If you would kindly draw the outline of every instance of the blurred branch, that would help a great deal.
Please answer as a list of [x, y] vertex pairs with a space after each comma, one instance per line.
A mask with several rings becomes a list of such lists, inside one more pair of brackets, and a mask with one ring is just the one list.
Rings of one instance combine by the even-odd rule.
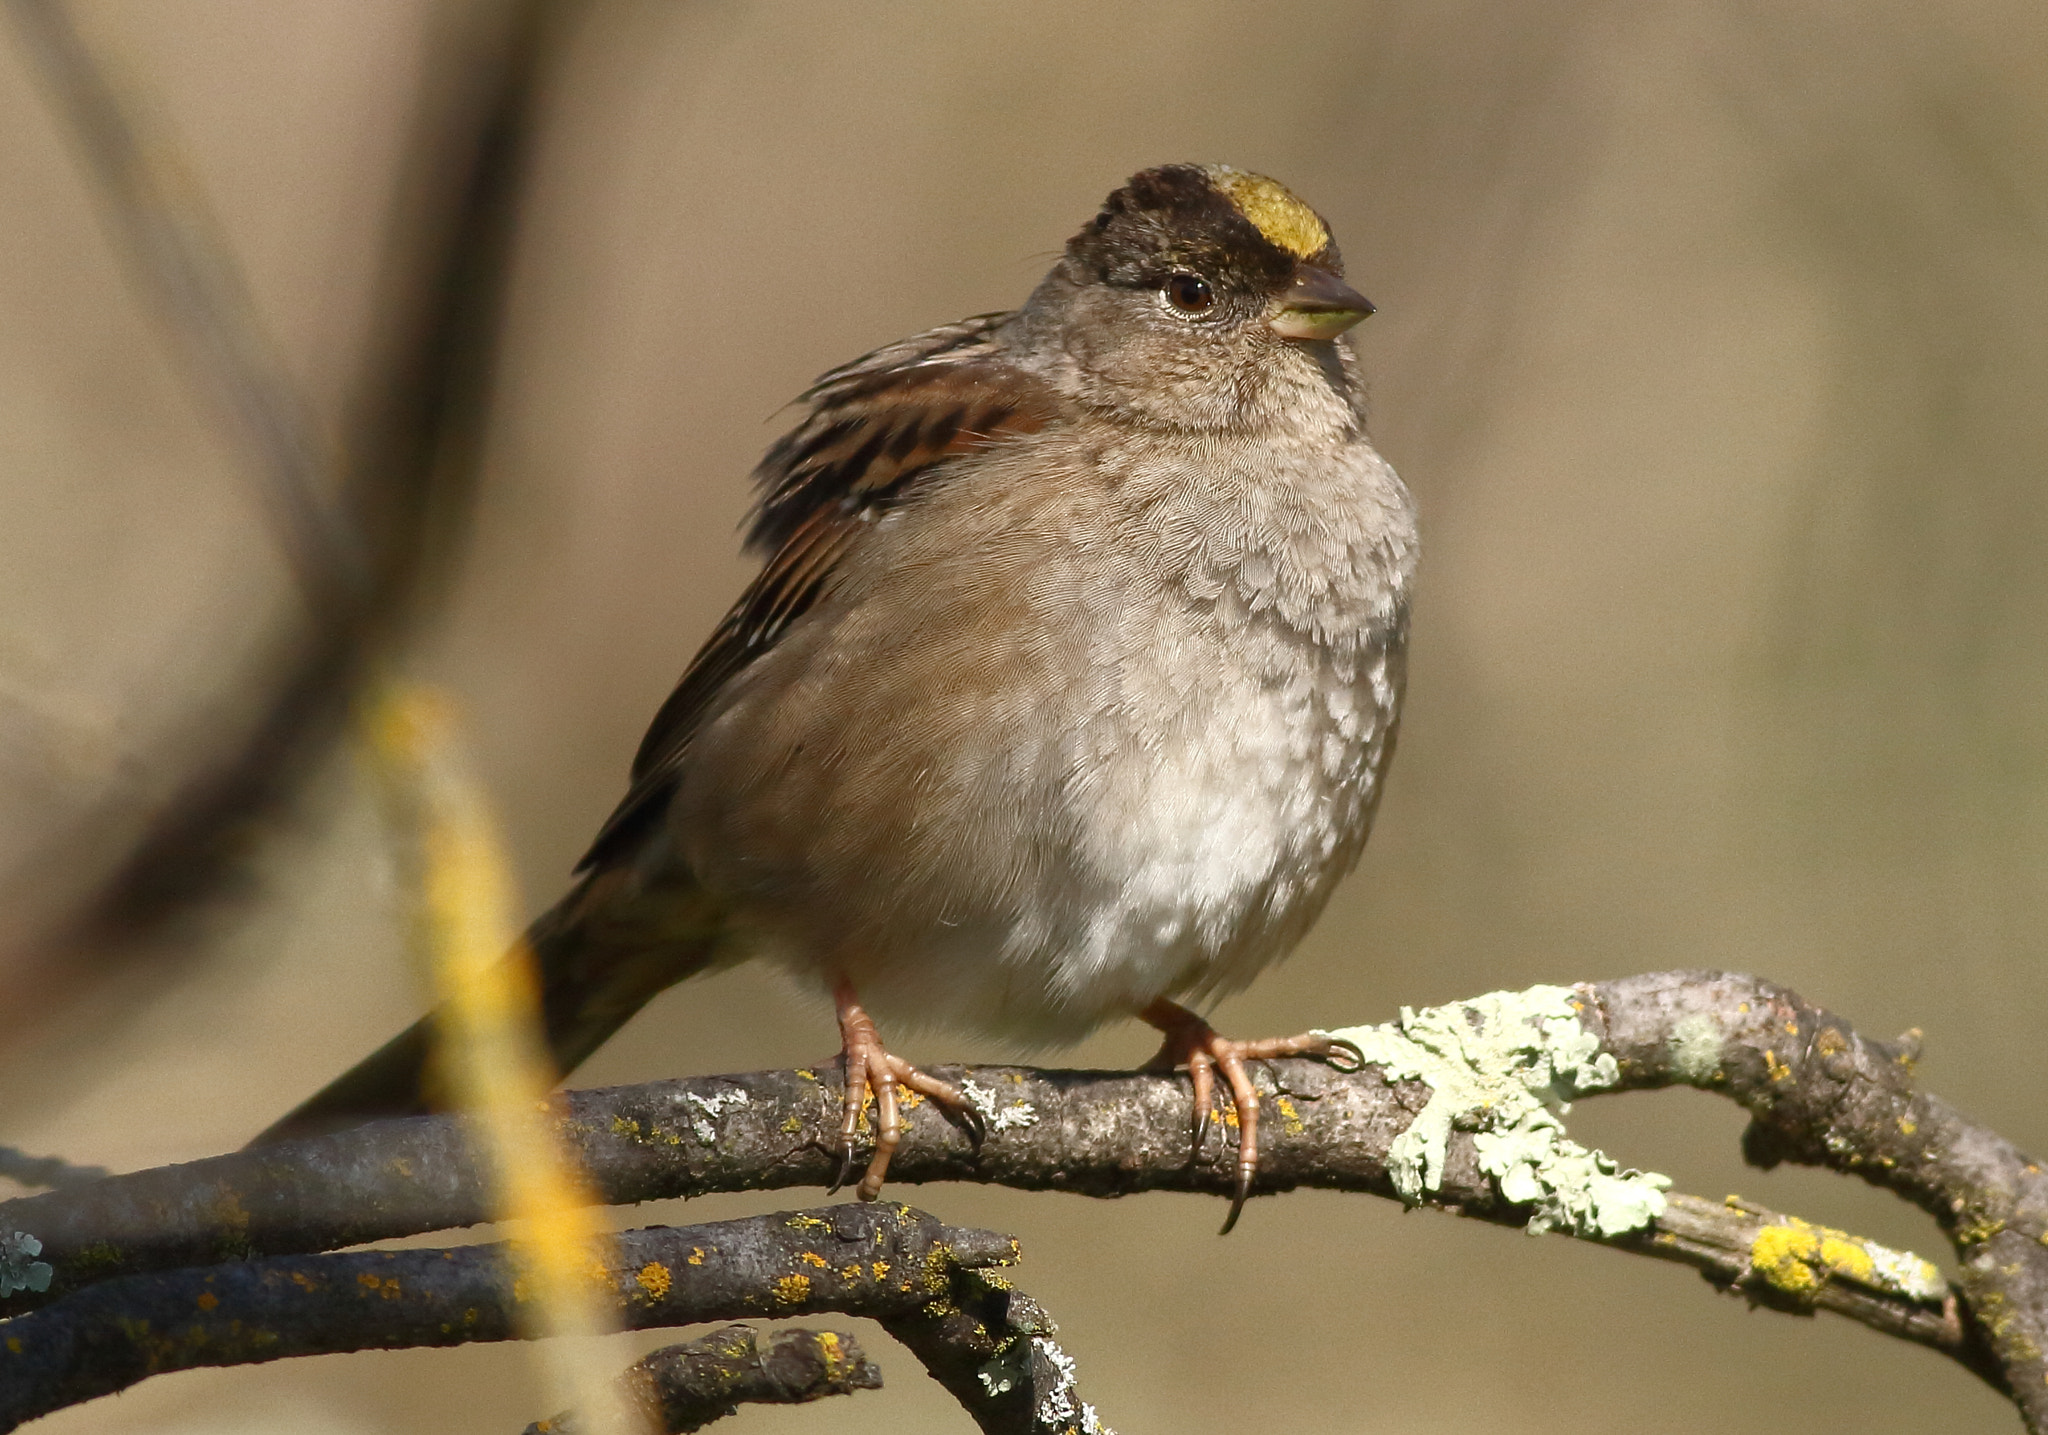
[[359, 607], [370, 585], [369, 563], [361, 535], [346, 515], [336, 512], [326, 489], [333, 467], [305, 403], [257, 316], [248, 288], [197, 188], [178, 162], [175, 149], [121, 92], [80, 33], [65, 0], [6, 0], [33, 67], [70, 130], [99, 189], [117, 237], [147, 297], [159, 308], [194, 376], [251, 454], [279, 541], [309, 611]]
[[[585, 1280], [587, 1269], [610, 1259], [608, 1235], [594, 1215], [582, 1172], [546, 1114], [546, 1096], [558, 1079], [543, 1034], [539, 983], [532, 952], [519, 935], [513, 879], [484, 790], [467, 769], [450, 705], [424, 690], [395, 690], [367, 712], [365, 725], [416, 899], [415, 935], [436, 996], [435, 1062], [455, 1106], [467, 1115], [490, 1181], [494, 1217], [513, 1226], [512, 1252], [532, 1298], [521, 1303], [522, 1332], [536, 1336], [601, 1336], [615, 1330], [610, 1311]], [[550, 1341], [541, 1348], [562, 1395], [576, 1405], [582, 1427], [599, 1435], [625, 1435], [636, 1426], [588, 1340]]]
[[[136, 949], [136, 939], [216, 891], [247, 849], [253, 821], [272, 812], [337, 735], [354, 695], [415, 604], [430, 555], [473, 487], [518, 200], [551, 32], [539, 0], [484, 7], [467, 28], [445, 20], [427, 65], [393, 211], [406, 221], [392, 230], [378, 283], [373, 334], [341, 442], [324, 442], [305, 400], [265, 332], [237, 263], [176, 158], [175, 144], [152, 126], [79, 33], [63, 0], [5, 0], [32, 65], [75, 139], [117, 246], [200, 388], [250, 461], [303, 599], [304, 613], [243, 690], [221, 696], [189, 725], [201, 754], [137, 839], [74, 924], [14, 968], [0, 1005], [29, 1014]], [[77, 870], [81, 854], [106, 848], [104, 813], [49, 851], [51, 870]], [[241, 734], [226, 751], [214, 734]]]
[[[459, 1344], [521, 1335], [525, 1293], [508, 1246], [490, 1245], [284, 1257], [112, 1280], [7, 1323], [0, 1347], [0, 1430], [170, 1371], [251, 1363], [298, 1355]], [[998, 1233], [946, 1227], [927, 1214], [902, 1205], [845, 1205], [682, 1228], [657, 1227], [618, 1233], [612, 1256], [586, 1275], [623, 1328], [642, 1329], [748, 1317], [836, 1313], [890, 1319], [974, 1300], [987, 1283], [970, 1272], [1017, 1260], [1017, 1242]], [[1042, 1338], [1019, 1335], [998, 1337], [993, 1359], [1005, 1344]], [[986, 1430], [1031, 1428], [983, 1421]]]
[[11, 1146], [0, 1145], [0, 1177], [30, 1188], [57, 1188], [77, 1185], [102, 1179], [111, 1174], [105, 1167], [75, 1164], [54, 1156], [35, 1157]]
[[[628, 1369], [621, 1383], [626, 1401], [663, 1435], [686, 1435], [737, 1411], [741, 1403], [797, 1404], [882, 1386], [881, 1376], [850, 1333], [792, 1328], [771, 1333], [763, 1349], [751, 1327], [735, 1325], [692, 1341], [656, 1350]], [[523, 1435], [589, 1435], [588, 1428], [569, 1411], [529, 1425]]]
[[[1579, 1019], [1623, 1090], [1688, 1084], [1738, 1100], [1754, 1116], [1744, 1151], [1760, 1165], [1787, 1159], [1860, 1175], [1910, 1198], [1941, 1220], [1964, 1265], [1955, 1289], [1919, 1258], [1748, 1204], [1669, 1195], [1648, 1225], [1611, 1233], [1585, 1226], [1579, 1238], [1699, 1270], [1715, 1285], [1781, 1311], [1829, 1310], [1947, 1355], [2016, 1400], [2036, 1431], [2048, 1430], [2039, 1406], [2048, 1395], [2047, 1191], [2038, 1165], [1912, 1084], [1909, 1050], [1864, 1040], [1834, 1016], [1754, 977], [1678, 971], [1571, 988]], [[0, 1228], [34, 1233], [57, 1272], [48, 1295], [17, 1294], [0, 1309], [28, 1309], [108, 1277], [287, 1251], [320, 1249], [471, 1224], [486, 1218], [490, 1207], [455, 1119], [425, 1116], [111, 1179], [91, 1187], [0, 1203]], [[911, 1104], [891, 1175], [899, 1182], [969, 1181], [1110, 1197], [1157, 1189], [1229, 1194], [1234, 1164], [1220, 1139], [1189, 1155], [1185, 1081], [1174, 1075], [936, 1067], [978, 1097], [989, 1131], [979, 1145], [928, 1103]], [[562, 1095], [560, 1128], [606, 1203], [824, 1184], [832, 1178], [840, 1084], [831, 1074], [801, 1070], [670, 1081]], [[1306, 1185], [1396, 1197], [1403, 1143], [1433, 1095], [1424, 1083], [1297, 1060], [1263, 1064], [1260, 1077], [1274, 1120], [1258, 1174], [1262, 1195]], [[1503, 1225], [1528, 1223], [1533, 1208], [1505, 1198], [1482, 1161], [1487, 1132], [1450, 1128], [1426, 1205]]]

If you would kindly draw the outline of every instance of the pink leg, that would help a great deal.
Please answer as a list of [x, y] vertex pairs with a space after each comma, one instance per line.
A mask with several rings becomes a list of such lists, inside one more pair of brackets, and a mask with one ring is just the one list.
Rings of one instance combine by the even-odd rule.
[[1194, 1089], [1193, 1143], [1198, 1151], [1210, 1122], [1214, 1077], [1219, 1070], [1230, 1094], [1239, 1124], [1239, 1152], [1232, 1204], [1221, 1233], [1227, 1234], [1236, 1224], [1258, 1168], [1257, 1139], [1260, 1099], [1244, 1065], [1248, 1061], [1300, 1055], [1330, 1056], [1347, 1050], [1343, 1045], [1313, 1034], [1253, 1041], [1223, 1039], [1203, 1018], [1163, 998], [1138, 1013], [1141, 1019], [1163, 1032], [1165, 1039], [1160, 1050], [1147, 1065], [1148, 1070], [1188, 1069]]
[[862, 1008], [850, 983], [842, 980], [834, 991], [842, 1040], [845, 1096], [840, 1134], [841, 1170], [831, 1189], [841, 1187], [853, 1168], [859, 1120], [871, 1090], [876, 1098], [875, 1149], [855, 1192], [861, 1201], [878, 1199], [888, 1167], [902, 1136], [896, 1089], [900, 1083], [979, 1125], [978, 1115], [961, 1092], [887, 1052], [872, 1019]]

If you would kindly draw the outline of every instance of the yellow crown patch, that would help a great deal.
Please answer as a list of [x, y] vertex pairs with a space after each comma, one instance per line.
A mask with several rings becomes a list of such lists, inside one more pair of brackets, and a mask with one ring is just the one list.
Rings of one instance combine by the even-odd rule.
[[1272, 243], [1299, 258], [1307, 259], [1331, 243], [1328, 230], [1312, 209], [1275, 180], [1226, 165], [1210, 165], [1203, 170], [1215, 188], [1229, 198], [1238, 211]]

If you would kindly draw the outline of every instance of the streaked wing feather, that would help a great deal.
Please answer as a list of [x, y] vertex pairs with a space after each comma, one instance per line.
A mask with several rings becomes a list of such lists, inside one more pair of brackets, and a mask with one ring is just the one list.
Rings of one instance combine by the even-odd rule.
[[1004, 438], [1037, 430], [1049, 418], [1053, 404], [1042, 382], [1007, 364], [993, 335], [1007, 313], [967, 319], [886, 347], [822, 376], [799, 400], [810, 407], [801, 421], [772, 447], [754, 474], [758, 496], [747, 544], [767, 556], [763, 568], [698, 653], [650, 726], [634, 762], [632, 788], [600, 832], [577, 870], [605, 864], [664, 810], [694, 730], [720, 689], [775, 642], [824, 592], [836, 568], [876, 518], [970, 454]]

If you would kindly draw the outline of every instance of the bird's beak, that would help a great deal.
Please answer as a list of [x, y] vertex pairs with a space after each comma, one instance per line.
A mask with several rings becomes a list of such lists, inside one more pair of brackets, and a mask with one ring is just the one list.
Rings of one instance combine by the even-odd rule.
[[1282, 338], [1298, 340], [1329, 340], [1341, 334], [1374, 312], [1374, 306], [1333, 272], [1317, 265], [1301, 264], [1292, 285], [1271, 302], [1266, 323], [1271, 331]]

